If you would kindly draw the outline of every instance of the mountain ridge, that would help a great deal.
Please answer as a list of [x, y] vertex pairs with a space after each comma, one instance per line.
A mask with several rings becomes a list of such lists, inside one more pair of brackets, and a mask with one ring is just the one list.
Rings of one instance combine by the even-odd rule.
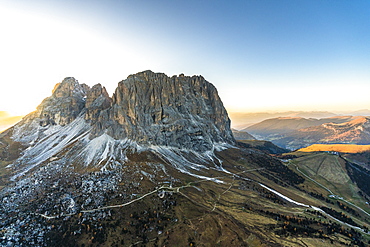
[[[104, 87], [98, 84], [91, 88], [84, 84], [79, 84], [75, 78], [68, 77], [54, 87], [51, 96], [43, 100], [36, 110], [23, 118], [21, 122], [3, 133], [0, 137], [10, 135], [14, 142], [19, 143], [18, 159], [9, 166], [13, 169], [11, 180], [15, 180], [29, 172], [36, 167], [50, 160], [58, 159], [58, 154], [70, 146], [67, 152], [70, 159], [79, 161], [86, 166], [92, 165], [102, 169], [115, 166], [116, 160], [127, 160], [127, 153], [150, 150], [166, 159], [170, 159], [172, 164], [181, 171], [196, 176], [204, 176], [193, 173], [203, 166], [194, 164], [195, 159], [200, 163], [213, 160], [213, 152], [236, 144], [230, 128], [230, 120], [214, 86], [200, 76], [178, 76], [168, 77], [162, 73], [155, 73], [151, 71], [144, 71], [130, 76], [125, 80], [121, 81], [112, 97], [109, 97]], [[192, 162], [183, 157], [183, 153], [192, 158]]]
[[[274, 118], [285, 117], [294, 117], [311, 118], [315, 118], [317, 119], [331, 117], [339, 114], [327, 111], [287, 111], [285, 112], [233, 112], [229, 112], [230, 117], [232, 120], [232, 127], [241, 130], [258, 123], [268, 119]], [[351, 115], [350, 113], [346, 115]]]
[[290, 118], [279, 118], [269, 119], [255, 125], [249, 127], [245, 130], [259, 139], [263, 139], [271, 141], [278, 145], [292, 150], [304, 147], [313, 144], [337, 144], [341, 143], [354, 144], [366, 144], [370, 143], [369, 126], [369, 118], [362, 116], [337, 116], [333, 117], [320, 119]]
[[[179, 147], [174, 139], [169, 144], [163, 139], [166, 134], [166, 140], [171, 139], [170, 131], [181, 133], [172, 139], [185, 138], [189, 145], [198, 136], [198, 142], [203, 143], [193, 147], [204, 151], [212, 149], [211, 142], [225, 142], [231, 144], [235, 143], [230, 127], [230, 121], [214, 86], [200, 76], [178, 76], [168, 77], [162, 73], [154, 73], [150, 71], [145, 71], [130, 76], [125, 80], [120, 82], [111, 99], [105, 89], [99, 83], [91, 88], [84, 84], [80, 84], [72, 77], [65, 78], [62, 83], [56, 85], [51, 96], [47, 98], [38, 106], [36, 111], [26, 116], [20, 125], [28, 125], [33, 119], [38, 118], [41, 127], [57, 125], [63, 126], [72, 122], [80, 114], [84, 114], [84, 119], [90, 123], [93, 127], [91, 135], [95, 137], [107, 132], [112, 137], [119, 139], [127, 137], [140, 143], [150, 145], [173, 145]], [[178, 129], [182, 126], [188, 126], [188, 129]], [[163, 92], [171, 92], [170, 95], [163, 95]], [[141, 137], [135, 134], [141, 132]], [[192, 93], [188, 90], [193, 87]], [[139, 106], [146, 105], [145, 109]], [[202, 113], [198, 111], [204, 109]], [[176, 121], [181, 121], [177, 125]], [[158, 136], [153, 136], [153, 132]]]

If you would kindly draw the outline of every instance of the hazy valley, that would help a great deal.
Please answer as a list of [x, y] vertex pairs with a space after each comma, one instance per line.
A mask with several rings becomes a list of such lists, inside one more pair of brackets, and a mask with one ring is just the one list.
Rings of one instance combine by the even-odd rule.
[[0, 111], [0, 132], [12, 126], [21, 120], [23, 116], [12, 116], [8, 113], [4, 111]]
[[335, 117], [318, 119], [310, 118], [288, 118], [290, 117], [268, 119], [242, 130], [247, 132], [257, 139], [268, 140], [282, 147], [294, 150], [314, 144], [369, 144], [370, 140], [370, 134], [369, 130], [370, 126], [369, 121], [370, 118], [365, 116], [337, 116]]

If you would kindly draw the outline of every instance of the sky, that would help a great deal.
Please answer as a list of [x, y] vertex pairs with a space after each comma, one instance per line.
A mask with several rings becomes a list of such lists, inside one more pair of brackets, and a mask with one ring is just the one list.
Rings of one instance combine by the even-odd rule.
[[35, 110], [44, 98], [50, 96], [55, 84], [70, 76], [91, 86], [100, 82], [112, 95], [118, 83], [129, 75], [146, 70], [165, 73], [169, 76], [181, 74], [190, 75], [202, 75], [217, 87], [220, 97], [229, 112], [249, 112], [299, 110], [306, 111], [351, 111], [370, 108], [370, 1], [328, 0], [241, 0], [229, 1], [207, 0], [137, 0], [133, 1], [93, 0], [0, 0], [0, 78], [1, 82], [0, 99], [0, 111], [7, 111], [13, 115], [23, 115]]

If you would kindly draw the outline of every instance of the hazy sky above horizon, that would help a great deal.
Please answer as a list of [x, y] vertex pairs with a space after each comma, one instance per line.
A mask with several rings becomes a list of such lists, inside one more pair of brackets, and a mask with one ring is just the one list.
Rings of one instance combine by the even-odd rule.
[[287, 110], [346, 111], [370, 108], [370, 1], [268, 0], [251, 0], [229, 1], [205, 0], [120, 1], [24, 0], [0, 0], [0, 59], [1, 77], [0, 110], [9, 111], [12, 115], [25, 114], [34, 110], [44, 98], [50, 96], [54, 85], [66, 77], [73, 76], [80, 82], [91, 86], [101, 82], [112, 95], [118, 83], [129, 75], [148, 69], [171, 76], [175, 74], [202, 75], [217, 87], [222, 100], [229, 111], [283, 111]]

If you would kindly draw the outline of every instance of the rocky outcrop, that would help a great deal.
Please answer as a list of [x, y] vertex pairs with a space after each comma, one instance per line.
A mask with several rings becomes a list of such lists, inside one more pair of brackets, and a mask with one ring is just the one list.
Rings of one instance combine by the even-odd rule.
[[60, 83], [56, 85], [51, 96], [43, 100], [43, 102], [38, 106], [35, 115], [42, 120], [39, 121], [41, 126], [53, 125], [57, 124], [63, 126], [72, 122], [81, 112], [85, 107], [85, 97], [89, 87], [84, 84], [80, 85], [77, 80], [71, 77], [67, 77]]
[[86, 84], [79, 84], [77, 80], [71, 77], [67, 77], [60, 83], [56, 84], [50, 97], [44, 99], [34, 112], [31, 113], [26, 116], [17, 124], [12, 128], [8, 130], [14, 133], [12, 133], [13, 140], [23, 143], [25, 145], [29, 145], [48, 135], [43, 133], [48, 130], [52, 126], [66, 126], [73, 122], [78, 116], [83, 114], [85, 110], [85, 99], [87, 92], [91, 89]]
[[107, 92], [105, 88], [100, 84], [95, 84], [88, 92], [86, 98], [86, 112], [85, 119], [95, 122], [97, 121], [101, 112], [110, 107], [112, 101]]
[[[66, 78], [54, 88], [52, 95], [44, 100], [37, 108], [35, 112], [27, 116], [21, 124], [15, 129], [20, 133], [27, 132], [26, 129], [31, 129], [35, 127], [35, 122], [43, 128], [41, 132], [49, 126], [57, 125], [64, 126], [69, 124], [79, 116], [83, 117], [87, 123], [91, 125], [90, 136], [91, 140], [105, 133], [117, 140], [129, 139], [142, 146], [165, 146], [196, 151], [206, 151], [214, 149], [214, 145], [219, 143], [234, 144], [235, 140], [230, 129], [230, 120], [214, 86], [201, 76], [184, 76], [184, 75], [169, 77], [162, 73], [154, 73], [149, 70], [129, 76], [126, 80], [121, 81], [111, 99], [103, 85], [97, 84], [91, 88], [70, 77]], [[41, 138], [40, 131], [34, 134]], [[30, 127], [23, 128], [26, 122]]]
[[110, 117], [114, 122], [114, 127], [107, 127], [109, 135], [117, 139], [127, 138], [135, 141], [140, 144], [149, 145], [162, 145], [201, 151], [212, 150], [214, 143], [235, 143], [230, 128], [230, 121], [226, 111], [219, 97], [215, 87], [201, 76], [178, 76], [168, 77], [164, 74], [160, 73], [154, 73], [150, 71], [143, 72], [130, 76], [125, 80], [120, 82], [113, 96], [113, 100], [112, 107], [110, 111]]

